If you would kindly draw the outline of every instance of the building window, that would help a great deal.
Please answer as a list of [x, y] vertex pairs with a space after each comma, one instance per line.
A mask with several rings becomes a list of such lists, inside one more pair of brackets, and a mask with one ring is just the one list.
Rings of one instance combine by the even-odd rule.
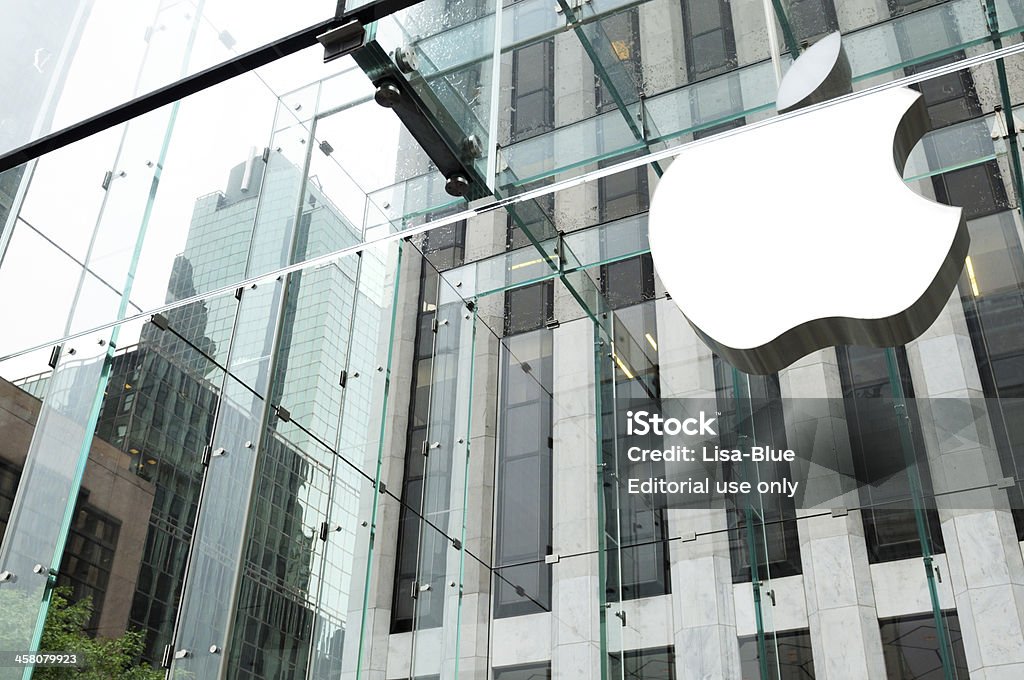
[[[972, 266], [961, 274], [960, 292], [984, 394], [989, 404], [988, 410], [1004, 474], [1019, 480], [1024, 476], [1017, 470], [1024, 465], [1024, 255], [1017, 231], [1014, 213], [1008, 211], [970, 221], [971, 240], [970, 255]], [[1024, 540], [1024, 496], [1020, 482], [1009, 490], [1011, 508], [1019, 540]]]
[[416, 332], [409, 420], [402, 491], [402, 504], [399, 514], [399, 530], [393, 596], [391, 629], [393, 633], [406, 632], [413, 630], [414, 619], [419, 629], [441, 624], [440, 598], [424, 598], [417, 610], [412, 591], [418, 576], [421, 558], [419, 549], [421, 524], [420, 516], [413, 509], [420, 510], [422, 503], [422, 491], [425, 473], [423, 451], [423, 444], [427, 435], [432, 381], [432, 361], [435, 335], [432, 329], [437, 307], [439, 274], [425, 261], [422, 266], [419, 289], [420, 301]]
[[[874, 563], [918, 557], [922, 554], [907, 468], [896, 418], [895, 402], [884, 350], [872, 348], [841, 346], [836, 348], [854, 468], [863, 506], [862, 512], [869, 562]], [[930, 494], [931, 483], [921, 430], [913, 399], [914, 395], [905, 350], [900, 347], [897, 352], [897, 364], [910, 418], [916, 466], [924, 494]], [[933, 554], [944, 550], [937, 512], [932, 501], [924, 500], [924, 510]]]
[[[598, 179], [598, 205], [600, 223], [612, 221], [647, 211], [649, 206], [649, 192], [647, 166], [645, 165]], [[615, 158], [615, 163], [634, 157], [636, 155], [628, 155]], [[598, 167], [605, 167], [609, 162], [601, 162]]]
[[675, 680], [676, 676], [675, 667], [675, 656], [673, 647], [664, 647], [638, 650], [633, 650], [609, 654], [609, 678], [624, 678], [628, 680]]
[[494, 680], [550, 680], [551, 676], [551, 672], [550, 663], [543, 663], [539, 664], [531, 664], [500, 668], [494, 668], [493, 673]]
[[794, 38], [804, 44], [812, 43], [830, 33], [839, 30], [839, 26], [834, 5], [832, 0], [787, 0], [783, 5], [785, 19], [789, 22]]
[[[773, 578], [800, 574], [802, 568], [794, 499], [779, 494], [762, 497], [760, 505], [754, 513], [749, 512], [746, 503], [738, 497], [731, 498], [727, 510], [733, 583], [749, 582], [753, 576], [752, 570], [756, 566], [760, 577], [770, 573]], [[720, 436], [722, 448], [741, 448], [740, 434], [756, 432], [756, 444], [767, 445], [779, 450], [788, 449], [779, 380], [777, 373], [768, 376], [742, 375], [743, 383], [739, 396], [734, 381], [735, 370], [715, 354], [714, 359], [717, 401], [722, 427]], [[775, 481], [791, 477], [789, 464], [784, 462], [758, 465], [759, 480]], [[746, 480], [742, 465], [723, 465], [723, 474], [728, 481]], [[752, 408], [737, 409], [737, 400], [749, 399]], [[751, 560], [750, 549], [751, 531], [753, 535], [756, 560]], [[743, 413], [753, 413], [753, 421], [739, 417]]]
[[[939, 640], [933, 613], [926, 613], [883, 619], [879, 623], [887, 676], [888, 680], [940, 680], [946, 676], [941, 662]], [[949, 649], [955, 678], [969, 678], [969, 672], [958, 617], [955, 611], [944, 611], [942, 615], [947, 633]]]
[[655, 299], [655, 281], [653, 263], [649, 253], [607, 264], [601, 266], [601, 291], [608, 305], [614, 310]]
[[15, 497], [20, 478], [20, 470], [5, 461], [0, 460], [0, 542], [2, 542], [6, 527], [8, 521], [12, 510]]
[[[508, 208], [506, 239], [506, 250], [511, 250], [532, 245], [531, 236], [539, 242], [554, 236], [554, 217], [555, 197], [552, 192], [532, 200], [522, 202]], [[551, 184], [550, 178], [531, 183], [523, 187], [524, 192]]]
[[[636, 95], [642, 88], [642, 64], [640, 47], [639, 12], [637, 7], [618, 13], [600, 21], [600, 27], [604, 34], [601, 41], [601, 48], [607, 48], [608, 57], [601, 61], [613, 86], [620, 89], [619, 94], [628, 103], [635, 101]], [[597, 112], [602, 113], [616, 108], [617, 106], [611, 91], [599, 74], [595, 74], [595, 100]]]
[[512, 90], [511, 141], [516, 142], [552, 130], [554, 125], [554, 40], [550, 39], [517, 49], [513, 52], [512, 67]]
[[[783, 632], [765, 632], [766, 664], [770, 671], [770, 677], [780, 680], [813, 680], [815, 676], [811, 641], [808, 629]], [[760, 680], [760, 662], [757, 636], [739, 637], [739, 646], [741, 665], [741, 680]]]
[[971, 220], [1012, 209], [996, 159], [979, 164], [947, 172], [932, 178], [937, 200], [946, 204], [963, 207], [965, 219]]
[[[422, 243], [422, 253], [438, 271], [443, 271], [460, 266], [464, 260], [464, 256], [466, 229], [466, 221], [461, 221], [456, 223], [446, 225], [427, 231], [424, 235]], [[435, 215], [439, 217], [443, 215]]]
[[[605, 434], [604, 451], [620, 451], [617, 477], [606, 476], [604, 485], [607, 535], [614, 537], [617, 549], [607, 551], [606, 590], [608, 600], [624, 600], [668, 594], [671, 590], [668, 552], [668, 528], [665, 510], [655, 506], [652, 498], [639, 494], [628, 494], [621, 481], [665, 476], [665, 463], [648, 461], [633, 462], [620, 454], [631, 446], [640, 445], [646, 448], [661, 448], [660, 437], [650, 434], [644, 442], [638, 441], [638, 435], [627, 436], [620, 430], [618, 446], [615, 440], [616, 429], [609, 424], [601, 430]], [[602, 382], [602, 420], [607, 423], [624, 421], [626, 411], [640, 409], [655, 413], [663, 412], [659, 392], [656, 310], [653, 301], [618, 309], [615, 316], [615, 344], [619, 365], [614, 372], [614, 386], [609, 378]], [[623, 364], [629, 367], [628, 375], [622, 368]]]
[[736, 46], [734, 38], [730, 4], [727, 0], [707, 0], [703, 2], [682, 2], [685, 55], [688, 80], [695, 81], [722, 73], [737, 66]]
[[93, 613], [86, 627], [86, 631], [94, 631], [98, 628], [120, 531], [121, 522], [80, 498], [69, 533], [59, 572], [58, 584], [70, 586], [72, 591], [71, 601], [76, 602], [90, 596], [93, 606]]
[[494, 589], [496, 618], [550, 611], [551, 591], [551, 568], [543, 559], [551, 552], [552, 526], [552, 332], [543, 329], [509, 337], [502, 345], [498, 448], [495, 484], [495, 532]]
[[554, 289], [552, 281], [544, 281], [535, 284], [509, 290], [505, 292], [504, 332], [505, 336], [531, 331], [545, 326], [546, 323], [554, 318], [553, 303], [553, 297]]

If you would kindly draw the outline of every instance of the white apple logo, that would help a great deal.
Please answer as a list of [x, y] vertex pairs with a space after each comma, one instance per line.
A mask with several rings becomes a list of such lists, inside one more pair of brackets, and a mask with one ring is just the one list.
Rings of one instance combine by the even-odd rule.
[[[969, 234], [960, 209], [928, 201], [907, 187], [900, 176], [908, 154], [927, 129], [927, 115], [919, 92], [896, 87], [685, 149], [661, 178], [650, 207], [649, 236], [654, 265], [669, 294], [698, 333], [711, 348], [744, 372], [773, 373], [812, 351], [837, 344], [857, 344], [887, 347], [907, 343], [932, 325], [956, 284], [968, 250]], [[849, 88], [849, 69], [836, 33], [812, 47], [794, 63], [779, 89], [779, 110], [794, 110], [835, 96], [837, 87]]]

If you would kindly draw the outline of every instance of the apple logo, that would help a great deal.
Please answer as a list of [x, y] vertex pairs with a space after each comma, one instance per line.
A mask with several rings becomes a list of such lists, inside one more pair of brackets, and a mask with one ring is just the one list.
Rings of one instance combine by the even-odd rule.
[[[919, 197], [902, 180], [901, 174], [909, 153], [927, 130], [927, 113], [919, 93], [906, 88], [894, 88], [816, 109], [684, 149], [661, 178], [649, 211], [649, 238], [654, 265], [667, 291], [706, 345], [742, 371], [761, 374], [776, 372], [808, 353], [840, 343], [890, 347], [907, 343], [925, 331], [935, 320], [955, 286], [969, 248], [969, 234], [961, 210]], [[780, 85], [776, 104], [781, 113], [796, 110], [850, 91], [850, 71], [838, 32], [816, 43], [795, 61]]]

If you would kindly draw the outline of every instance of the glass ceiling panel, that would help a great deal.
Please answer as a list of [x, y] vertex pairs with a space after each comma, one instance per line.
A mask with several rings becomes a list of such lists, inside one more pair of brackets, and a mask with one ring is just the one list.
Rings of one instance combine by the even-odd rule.
[[[618, 25], [645, 3], [604, 0], [576, 3], [523, 0], [503, 7], [500, 19], [477, 4], [445, 20], [415, 7], [381, 22], [378, 37], [394, 62], [402, 55], [414, 54], [416, 67], [409, 77], [431, 91], [457, 122], [454, 133], [499, 145], [493, 163], [495, 195], [512, 196], [547, 178], [558, 178], [625, 155], [674, 146], [706, 132], [774, 116], [775, 71], [765, 47], [767, 40], [763, 19], [732, 27], [745, 35], [733, 65], [703, 74], [665, 74], [656, 63], [646, 63], [639, 54], [638, 77], [625, 67], [632, 55]], [[992, 50], [994, 43], [983, 4], [972, 0], [956, 0], [902, 15], [844, 36], [857, 88], [865, 88], [922, 69], [933, 68], [938, 59], [955, 60]], [[562, 106], [552, 128], [521, 140], [509, 139], [508, 120], [515, 108], [509, 101], [511, 63], [515, 51], [570, 31], [593, 66], [596, 84], [611, 95], [605, 105], [574, 113]], [[381, 185], [366, 187], [391, 221], [415, 224], [461, 203], [444, 192], [444, 181], [428, 162], [424, 172], [416, 173], [417, 163], [403, 163], [393, 177], [377, 172]], [[1008, 38], [1024, 31], [1024, 5], [1018, 0], [996, 1], [1000, 38]], [[499, 31], [502, 74], [499, 99], [491, 91], [495, 81], [487, 79], [493, 66], [494, 32]], [[686, 41], [671, 27], [666, 29], [666, 41]], [[788, 53], [778, 57], [783, 73], [792, 61]], [[467, 74], [475, 74], [475, 87], [466, 87]], [[482, 170], [485, 159], [476, 159], [475, 166]]]
[[[298, 3], [232, 0], [64, 0], [52, 3], [6, 3], [4, 24], [0, 27], [0, 82], [6, 95], [0, 106], [0, 153], [4, 153], [43, 136], [227, 60], [334, 16], [335, 0], [316, 0]], [[300, 84], [294, 82], [282, 91]]]
[[[444, 180], [394, 116], [373, 103], [370, 84], [360, 70], [348, 70], [279, 98], [261, 80], [262, 71], [233, 80], [182, 101], [171, 113], [165, 109], [41, 158], [19, 214], [12, 217], [0, 280], [20, 281], [21, 296], [9, 298], [2, 306], [13, 314], [34, 305], [52, 308], [54, 320], [64, 318], [74, 301], [47, 283], [47, 272], [66, 272], [68, 280], [81, 278], [88, 308], [75, 328], [23, 327], [5, 336], [3, 355], [46, 344], [65, 335], [180, 303], [201, 294], [223, 294], [248, 281], [239, 268], [249, 255], [257, 219], [309, 219], [309, 237], [284, 268], [297, 267], [358, 249], [360, 243], [420, 232], [491, 211], [497, 205], [485, 202], [471, 209], [443, 192]], [[1010, 168], [1016, 162], [1007, 151], [1002, 114], [989, 114], [931, 132], [908, 160], [905, 176], [910, 182], [993, 159]], [[586, 226], [575, 216], [538, 208], [533, 200], [605, 176], [592, 158], [576, 170], [577, 178], [554, 175], [559, 184], [530, 186], [529, 200], [507, 204], [547, 254], [553, 248], [542, 244], [559, 232]], [[473, 290], [488, 291], [544, 276], [545, 257], [517, 254], [514, 273], [505, 280], [506, 266], [495, 263]], [[224, 218], [225, 245], [189, 240], [193, 225]], [[567, 242], [584, 267], [592, 266], [593, 248], [573, 235]], [[994, 62], [971, 66], [976, 83], [997, 83]], [[624, 119], [615, 111], [587, 122], [605, 121], [628, 142]], [[580, 145], [588, 143], [581, 124], [535, 138], [549, 141], [576, 129]], [[762, 82], [770, 82], [770, 66], [764, 62], [727, 77], [766, 71]], [[590, 139], [602, 142], [612, 134], [590, 127]], [[1005, 59], [1015, 73], [1023, 56], [1014, 53]], [[634, 140], [629, 148], [641, 152], [633, 167], [643, 163], [643, 147]], [[1011, 88], [1010, 102], [1020, 102], [1019, 92]], [[133, 224], [132, 238], [125, 237], [125, 224]], [[206, 160], [200, 167], [188, 161], [199, 156]], [[672, 149], [665, 149], [658, 156], [667, 161]], [[286, 71], [290, 58], [275, 66]], [[503, 224], [507, 218], [500, 212], [493, 215]], [[623, 252], [642, 252], [640, 245]], [[191, 272], [179, 260], [190, 260]]]

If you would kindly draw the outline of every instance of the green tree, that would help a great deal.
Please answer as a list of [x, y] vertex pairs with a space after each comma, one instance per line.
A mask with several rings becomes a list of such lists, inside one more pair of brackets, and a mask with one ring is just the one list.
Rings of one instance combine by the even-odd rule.
[[80, 680], [162, 680], [165, 672], [138, 661], [144, 647], [144, 632], [131, 630], [116, 638], [90, 637], [84, 630], [92, 614], [93, 608], [91, 598], [87, 597], [74, 603], [70, 602], [71, 590], [66, 587], [57, 587], [51, 594], [51, 598], [39, 648], [41, 652], [62, 653], [77, 653], [81, 664], [77, 667], [37, 667], [33, 674], [33, 680], [61, 680], [73, 678]]

